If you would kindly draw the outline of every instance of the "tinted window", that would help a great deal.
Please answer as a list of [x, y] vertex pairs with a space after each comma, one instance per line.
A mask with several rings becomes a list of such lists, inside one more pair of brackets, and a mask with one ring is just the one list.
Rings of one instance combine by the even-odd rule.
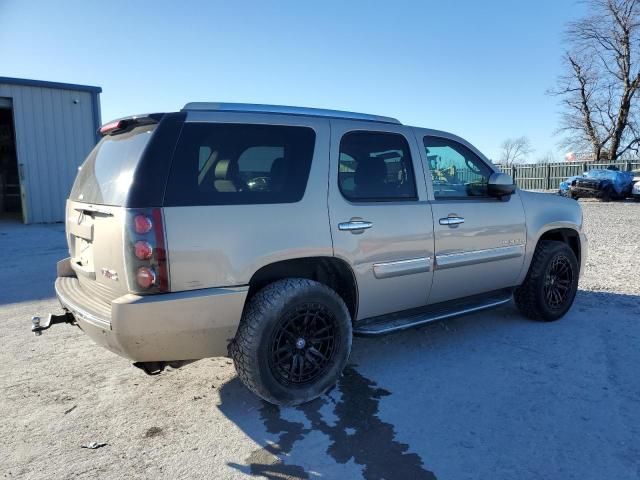
[[339, 169], [338, 173], [340, 190], [347, 199], [354, 201], [384, 201], [416, 199], [415, 181], [408, 143], [402, 135], [389, 133], [359, 131], [345, 134], [342, 138], [340, 146]]
[[103, 137], [80, 167], [70, 195], [71, 200], [88, 203], [123, 206], [130, 188], [133, 181], [134, 171], [137, 164], [156, 127], [155, 125], [147, 125], [134, 128], [129, 132]]
[[424, 140], [427, 161], [433, 184], [435, 198], [453, 198], [480, 197], [487, 196], [487, 183], [492, 171], [486, 163], [464, 145], [449, 139], [426, 136]]
[[296, 202], [302, 199], [306, 186], [314, 150], [315, 132], [306, 127], [236, 124], [186, 123], [175, 152], [165, 199], [165, 205], [202, 205], [288, 203]]

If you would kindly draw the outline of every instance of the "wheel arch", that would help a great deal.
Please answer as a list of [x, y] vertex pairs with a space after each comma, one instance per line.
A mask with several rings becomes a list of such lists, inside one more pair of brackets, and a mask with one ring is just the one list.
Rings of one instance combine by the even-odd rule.
[[581, 266], [581, 258], [582, 254], [581, 249], [580, 236], [578, 231], [574, 229], [566, 227], [561, 228], [555, 228], [545, 231], [539, 238], [536, 244], [536, 249], [541, 241], [549, 240], [554, 241], [558, 241], [568, 244], [576, 256], [579, 266]]
[[353, 321], [357, 318], [358, 300], [358, 289], [355, 274], [347, 262], [338, 258], [329, 256], [315, 256], [291, 259], [279, 261], [262, 266], [252, 276], [249, 282], [249, 291], [245, 301], [245, 305], [258, 291], [267, 285], [275, 281], [286, 278], [304, 278], [316, 281], [330, 287], [342, 298], [346, 305]]

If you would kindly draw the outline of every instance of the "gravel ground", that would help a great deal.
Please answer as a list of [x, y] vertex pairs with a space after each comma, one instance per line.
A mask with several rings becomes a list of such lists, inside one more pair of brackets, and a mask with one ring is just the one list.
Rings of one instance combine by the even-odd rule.
[[[52, 288], [54, 261], [66, 255], [62, 227], [0, 224], [0, 387], [0, 471], [4, 478], [57, 479], [80, 478], [120, 479], [139, 478], [243, 478], [252, 474], [269, 478], [382, 479], [639, 479], [640, 467], [640, 204], [582, 202], [590, 245], [589, 258], [577, 300], [570, 313], [560, 322], [541, 324], [525, 320], [510, 306], [379, 339], [356, 339], [351, 362], [337, 388], [319, 400], [299, 408], [280, 409], [261, 402], [242, 388], [228, 359], [207, 359], [150, 378], [124, 360], [94, 345], [78, 329], [58, 325], [37, 339], [29, 332], [30, 316], [57, 310]], [[80, 447], [93, 441], [107, 444], [95, 450]]]

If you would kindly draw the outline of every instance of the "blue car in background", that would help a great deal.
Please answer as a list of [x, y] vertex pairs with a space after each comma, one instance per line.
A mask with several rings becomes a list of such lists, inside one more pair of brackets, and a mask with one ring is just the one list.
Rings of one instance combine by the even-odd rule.
[[576, 199], [581, 198], [598, 198], [603, 201], [607, 201], [627, 198], [631, 193], [633, 182], [633, 175], [629, 172], [622, 171], [611, 169], [592, 169], [582, 175], [570, 177], [560, 183], [560, 194], [569, 197]]

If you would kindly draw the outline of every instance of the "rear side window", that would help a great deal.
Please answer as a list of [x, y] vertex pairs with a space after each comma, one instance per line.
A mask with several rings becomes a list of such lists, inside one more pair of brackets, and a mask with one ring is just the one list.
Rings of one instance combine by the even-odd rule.
[[106, 205], [123, 206], [132, 183], [135, 169], [157, 125], [146, 125], [134, 128], [127, 132], [103, 137], [80, 167], [70, 195], [71, 200], [81, 202]]
[[346, 134], [341, 138], [340, 149], [338, 179], [340, 189], [344, 197], [352, 201], [399, 201], [417, 199], [416, 189], [411, 157], [408, 144], [403, 135], [392, 133], [361, 131], [354, 131]]
[[292, 203], [302, 200], [307, 183], [315, 144], [315, 131], [309, 127], [239, 124], [201, 123], [186, 123], [176, 149], [165, 196], [165, 206]]

